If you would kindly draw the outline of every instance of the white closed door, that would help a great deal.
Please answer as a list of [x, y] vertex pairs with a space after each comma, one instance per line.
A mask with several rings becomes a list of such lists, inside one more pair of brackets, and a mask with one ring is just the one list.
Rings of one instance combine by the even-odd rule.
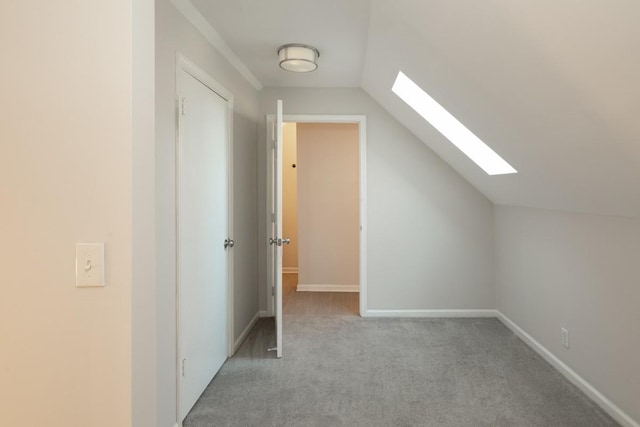
[[179, 127], [177, 160], [178, 310], [178, 407], [180, 422], [184, 419], [206, 387], [228, 357], [228, 248], [225, 242], [229, 237], [229, 116], [228, 102], [207, 86], [183, 69], [179, 75], [178, 123]]

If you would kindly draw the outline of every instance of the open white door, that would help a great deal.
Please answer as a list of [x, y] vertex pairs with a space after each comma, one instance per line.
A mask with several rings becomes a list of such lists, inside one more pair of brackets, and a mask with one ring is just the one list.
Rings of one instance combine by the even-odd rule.
[[283, 324], [282, 305], [282, 244], [288, 244], [288, 239], [283, 239], [282, 234], [282, 161], [283, 157], [282, 140], [283, 114], [282, 100], [277, 100], [277, 114], [275, 122], [273, 125], [271, 151], [270, 191], [271, 197], [271, 236], [269, 240], [271, 256], [271, 275], [270, 279], [273, 284], [273, 298], [276, 338], [276, 345], [275, 350], [278, 358], [281, 358], [283, 353], [282, 344], [282, 328]]

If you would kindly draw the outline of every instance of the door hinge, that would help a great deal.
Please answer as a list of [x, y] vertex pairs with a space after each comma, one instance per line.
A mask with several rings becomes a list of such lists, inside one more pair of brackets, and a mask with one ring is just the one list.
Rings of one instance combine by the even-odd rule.
[[186, 359], [182, 359], [181, 366], [181, 375], [184, 376], [185, 376], [185, 369]]
[[186, 115], [186, 107], [187, 99], [183, 97], [181, 100], [180, 108], [181, 112], [181, 115]]
[[272, 286], [272, 296], [275, 296], [275, 288], [276, 287]]

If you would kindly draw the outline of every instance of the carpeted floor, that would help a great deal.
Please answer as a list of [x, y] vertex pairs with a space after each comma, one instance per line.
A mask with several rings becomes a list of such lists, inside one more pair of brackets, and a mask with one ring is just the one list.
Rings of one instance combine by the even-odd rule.
[[496, 319], [365, 319], [355, 316], [285, 316], [284, 359], [278, 360], [265, 350], [273, 344], [273, 319], [261, 319], [235, 356], [227, 361], [185, 420], [184, 427], [261, 426], [474, 426], [612, 426], [619, 425]]

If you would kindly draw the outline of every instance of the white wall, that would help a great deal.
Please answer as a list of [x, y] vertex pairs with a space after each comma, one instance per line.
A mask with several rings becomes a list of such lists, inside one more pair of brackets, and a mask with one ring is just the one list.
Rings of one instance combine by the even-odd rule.
[[[368, 307], [372, 309], [493, 309], [495, 302], [493, 283], [493, 205], [375, 102], [362, 89], [336, 89], [266, 88], [261, 91], [262, 126], [259, 134], [261, 141], [259, 165], [260, 187], [260, 218], [265, 219], [265, 145], [266, 135], [264, 115], [275, 113], [276, 98], [284, 99], [284, 114], [363, 114], [367, 115], [368, 287]], [[262, 220], [260, 224], [260, 306], [266, 308], [266, 285], [263, 279], [266, 275], [266, 221]]]
[[175, 66], [176, 52], [180, 52], [205, 71], [234, 95], [233, 135], [234, 167], [234, 228], [232, 237], [236, 243], [234, 250], [234, 277], [235, 281], [234, 328], [236, 337], [243, 331], [258, 311], [256, 283], [257, 187], [256, 168], [258, 93], [229, 63], [218, 51], [214, 49], [168, 0], [156, 0], [156, 154], [157, 260], [158, 362], [158, 427], [172, 426], [176, 418], [175, 398], [176, 394], [175, 343], [176, 326], [175, 313], [175, 191]]
[[[2, 289], [0, 311], [0, 424], [10, 426], [79, 426], [131, 426], [132, 408], [132, 197], [132, 145], [132, 5], [130, 1], [89, 2], [8, 0], [0, 3], [0, 49], [3, 55], [1, 91], [6, 100], [0, 108], [0, 217], [0, 282]], [[75, 288], [75, 242], [106, 242], [106, 288]]]
[[[495, 207], [497, 308], [633, 418], [640, 421], [640, 371], [637, 364], [640, 359], [640, 309], [640, 220], [620, 217], [579, 214], [514, 207]], [[561, 327], [568, 328], [570, 337], [570, 349], [561, 346]]]
[[298, 189], [297, 182], [298, 169], [291, 166], [297, 163], [297, 148], [296, 127], [296, 123], [285, 123], [283, 127], [283, 236], [290, 239], [290, 245], [283, 245], [283, 271], [297, 271], [298, 267], [298, 198], [297, 193]]
[[355, 123], [297, 123], [298, 181], [298, 216], [299, 264], [298, 287], [313, 286], [321, 290], [323, 286], [330, 290], [335, 286], [348, 286], [352, 288], [359, 286], [359, 242], [360, 230], [359, 201], [359, 125]]
[[155, 251], [155, 40], [155, 0], [133, 0], [133, 91], [132, 104], [133, 108], [132, 187], [132, 225], [133, 229], [132, 242], [132, 400], [132, 426], [137, 427], [157, 427], [157, 365], [156, 361], [157, 331], [156, 305], [148, 302], [156, 300]]

